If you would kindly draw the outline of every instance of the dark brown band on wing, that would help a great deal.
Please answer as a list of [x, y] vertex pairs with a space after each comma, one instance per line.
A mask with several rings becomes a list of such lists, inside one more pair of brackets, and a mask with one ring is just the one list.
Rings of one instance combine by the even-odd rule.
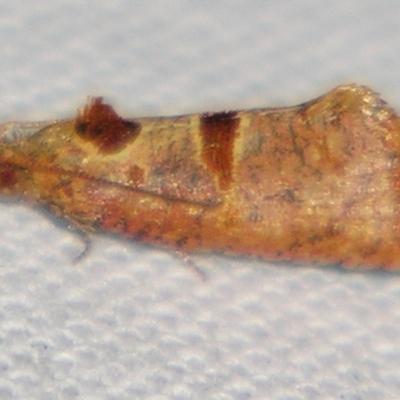
[[125, 120], [118, 115], [111, 106], [103, 103], [102, 97], [94, 97], [90, 101], [79, 114], [76, 118], [75, 123], [75, 129], [79, 136], [97, 145], [99, 152], [108, 154], [119, 151], [136, 138], [140, 134], [141, 125], [133, 120]]
[[237, 130], [240, 121], [235, 110], [228, 112], [222, 112], [210, 114], [202, 114], [200, 121], [200, 132], [202, 140], [202, 157], [209, 168], [217, 175], [220, 187], [224, 190], [228, 189], [232, 179], [233, 157], [234, 144], [237, 134]]

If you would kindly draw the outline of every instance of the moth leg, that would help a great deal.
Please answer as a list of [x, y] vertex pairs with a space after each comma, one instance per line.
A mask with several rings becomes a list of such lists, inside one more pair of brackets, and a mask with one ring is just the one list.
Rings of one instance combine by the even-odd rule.
[[207, 281], [208, 277], [207, 275], [201, 267], [194, 261], [193, 260], [189, 254], [180, 250], [174, 250], [174, 254], [180, 258], [188, 268], [192, 270], [203, 282]]
[[77, 231], [77, 232], [83, 244], [83, 249], [78, 255], [73, 258], [73, 265], [76, 265], [82, 261], [89, 254], [92, 249], [92, 241], [91, 237], [87, 232], [80, 230]]

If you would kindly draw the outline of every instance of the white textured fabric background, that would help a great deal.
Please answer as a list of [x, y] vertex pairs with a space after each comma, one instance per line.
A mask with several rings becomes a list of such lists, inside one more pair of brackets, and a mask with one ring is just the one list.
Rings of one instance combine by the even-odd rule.
[[[26, 205], [11, 203], [0, 203], [0, 399], [102, 399], [113, 400], [136, 399], [286, 399], [400, 399], [400, 274], [349, 272], [333, 269], [299, 268], [213, 256], [193, 257], [209, 277], [204, 283], [174, 255], [164, 251], [101, 236], [93, 238], [93, 250], [78, 266], [71, 263], [83, 247], [79, 237], [55, 225], [54, 221]], [[0, 120], [38, 120], [72, 116], [89, 95], [103, 95], [126, 117], [296, 104], [321, 94], [338, 84], [354, 82], [367, 84], [383, 94], [392, 106], [400, 110], [400, 4], [399, 0], [208, 1], [90, 1], [0, 0]]]

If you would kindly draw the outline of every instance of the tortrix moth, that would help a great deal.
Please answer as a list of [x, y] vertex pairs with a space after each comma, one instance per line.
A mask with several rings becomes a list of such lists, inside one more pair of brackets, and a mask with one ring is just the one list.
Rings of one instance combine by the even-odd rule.
[[7, 123], [0, 126], [0, 194], [33, 200], [84, 232], [103, 231], [185, 252], [211, 252], [293, 262], [321, 264], [339, 264], [346, 267], [381, 268], [400, 268], [400, 119], [379, 96], [365, 86], [349, 85], [339, 87], [319, 98], [294, 107], [261, 109], [166, 117], [127, 119], [121, 117], [100, 98], [94, 98], [80, 111], [75, 119], [43, 123]]

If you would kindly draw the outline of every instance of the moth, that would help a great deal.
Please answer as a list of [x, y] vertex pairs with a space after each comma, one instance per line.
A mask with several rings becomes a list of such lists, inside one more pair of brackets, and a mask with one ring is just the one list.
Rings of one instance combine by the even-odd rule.
[[120, 116], [99, 97], [92, 98], [74, 119], [40, 123], [7, 123], [0, 125], [0, 196], [20, 198], [38, 203], [82, 232], [102, 231], [186, 253], [209, 252], [262, 258], [267, 260], [350, 267], [391, 269], [400, 267], [400, 118], [376, 93], [364, 86], [348, 85], [338, 87], [321, 97], [293, 107], [273, 108], [186, 115], [173, 117], [125, 118]]

